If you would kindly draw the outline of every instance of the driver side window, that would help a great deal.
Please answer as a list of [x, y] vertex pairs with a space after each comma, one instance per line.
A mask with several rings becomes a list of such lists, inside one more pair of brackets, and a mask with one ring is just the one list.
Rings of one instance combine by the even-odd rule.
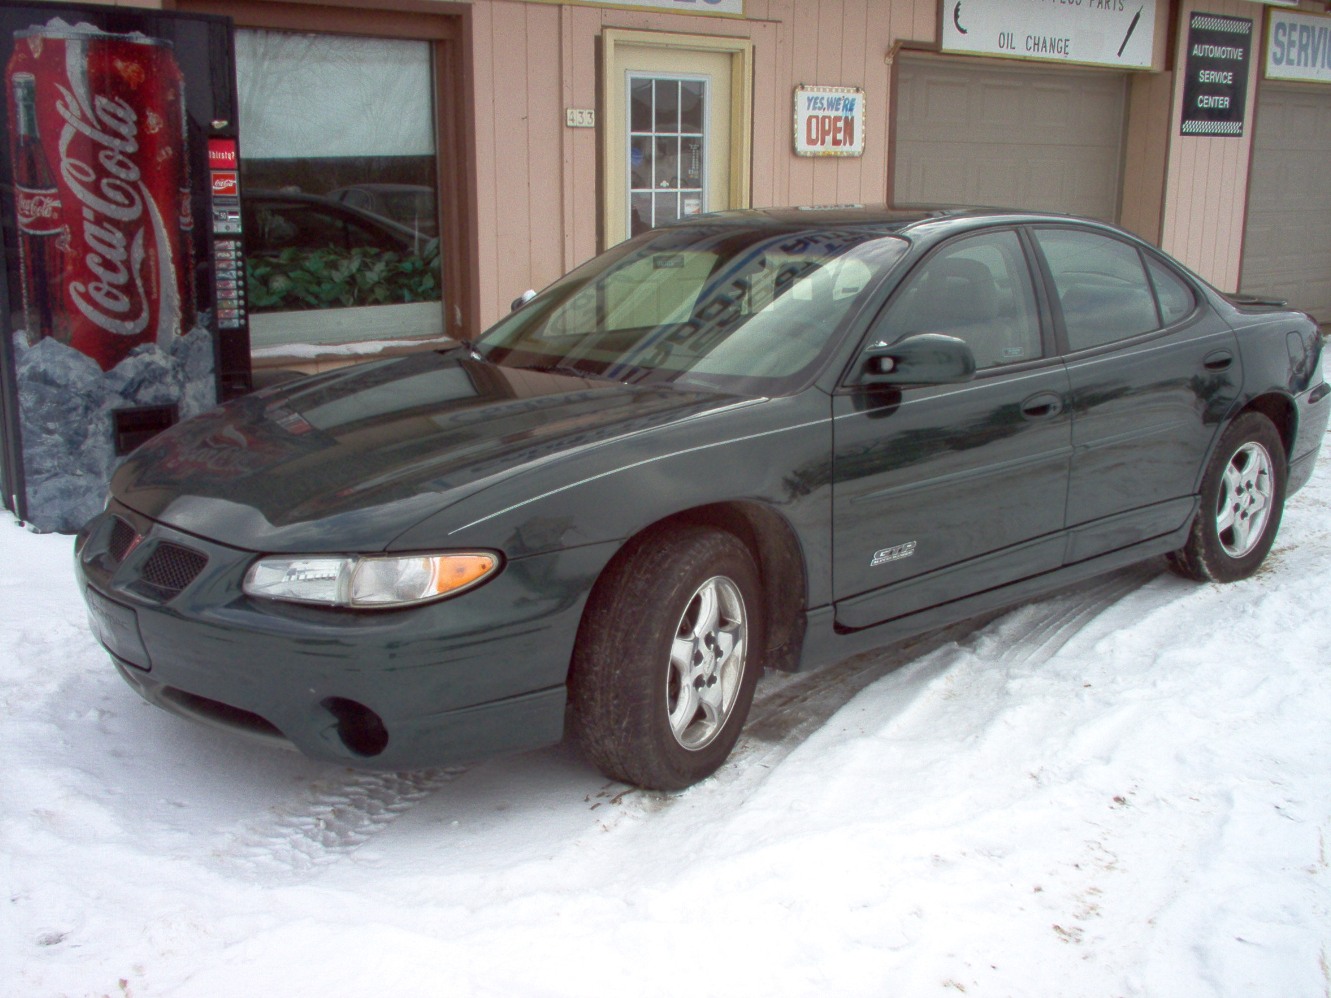
[[921, 333], [939, 333], [963, 339], [971, 348], [979, 370], [1036, 359], [1042, 354], [1038, 313], [1027, 262], [1017, 232], [1006, 230], [966, 237], [947, 244], [915, 270], [894, 300], [885, 319], [885, 333], [893, 341]]

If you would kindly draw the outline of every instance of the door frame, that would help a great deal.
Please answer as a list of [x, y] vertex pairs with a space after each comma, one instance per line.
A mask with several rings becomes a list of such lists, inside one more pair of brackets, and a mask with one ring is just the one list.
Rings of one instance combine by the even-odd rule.
[[624, 236], [613, 227], [616, 216], [609, 203], [612, 172], [623, 169], [624, 149], [616, 139], [627, 139], [623, 123], [615, 116], [615, 91], [623, 84], [612, 78], [620, 48], [627, 47], [726, 54], [730, 56], [731, 80], [728, 204], [732, 207], [746, 207], [750, 204], [752, 161], [753, 42], [746, 38], [694, 35], [611, 28], [602, 31], [600, 105], [599, 112], [602, 147], [602, 176], [600, 206], [602, 251], [624, 240]]

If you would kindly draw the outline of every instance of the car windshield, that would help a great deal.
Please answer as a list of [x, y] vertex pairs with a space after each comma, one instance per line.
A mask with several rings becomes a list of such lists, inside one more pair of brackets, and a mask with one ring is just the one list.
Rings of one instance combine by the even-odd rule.
[[565, 372], [635, 383], [675, 382], [748, 394], [779, 394], [807, 375], [834, 342], [857, 307], [902, 256], [908, 243], [879, 229], [740, 227], [731, 225], [692, 225], [655, 231], [629, 240], [577, 269], [487, 332], [474, 347], [483, 358], [503, 366]]

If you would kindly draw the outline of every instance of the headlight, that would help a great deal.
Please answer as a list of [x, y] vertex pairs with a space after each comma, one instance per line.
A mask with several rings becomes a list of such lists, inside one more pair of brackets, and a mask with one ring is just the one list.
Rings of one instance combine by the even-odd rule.
[[434, 600], [464, 591], [482, 582], [500, 568], [499, 556], [486, 552], [395, 556], [302, 557], [280, 556], [260, 559], [247, 571], [243, 587], [246, 594], [254, 597], [355, 608], [391, 608]]

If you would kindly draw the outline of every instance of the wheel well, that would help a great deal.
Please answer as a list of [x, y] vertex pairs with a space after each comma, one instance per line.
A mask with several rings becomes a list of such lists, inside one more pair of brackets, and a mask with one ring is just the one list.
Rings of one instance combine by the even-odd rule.
[[1297, 426], [1297, 411], [1292, 401], [1284, 396], [1272, 393], [1258, 397], [1247, 404], [1239, 415], [1243, 412], [1258, 412], [1272, 422], [1281, 438], [1287, 457], [1292, 454]]
[[794, 531], [785, 519], [767, 506], [749, 501], [709, 505], [684, 511], [650, 525], [627, 540], [615, 557], [614, 561], [627, 556], [642, 545], [683, 526], [700, 526], [731, 533], [747, 547], [757, 564], [763, 589], [767, 639], [764, 660], [767, 668], [792, 672], [799, 660], [805, 626], [804, 608], [807, 602], [807, 579], [803, 553]]

